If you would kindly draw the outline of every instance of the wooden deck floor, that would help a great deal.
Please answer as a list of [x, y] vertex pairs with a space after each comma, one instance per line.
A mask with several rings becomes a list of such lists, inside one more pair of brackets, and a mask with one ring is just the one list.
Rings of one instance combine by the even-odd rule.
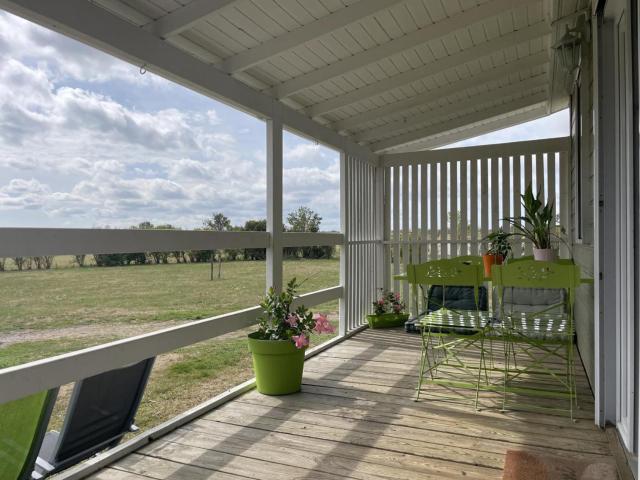
[[91, 477], [95, 479], [131, 480], [154, 479], [339, 479], [432, 479], [453, 478], [488, 479], [501, 478], [506, 451], [510, 449], [534, 451], [569, 457], [613, 461], [607, 435], [593, 425], [593, 401], [584, 372], [580, 366], [578, 376], [581, 408], [574, 424], [565, 416], [523, 412], [500, 413], [496, 405], [497, 396], [489, 391], [482, 394], [483, 410], [477, 413], [468, 401], [446, 398], [457, 392], [430, 385], [428, 394], [418, 403], [413, 401], [419, 357], [419, 336], [396, 330], [366, 330], [311, 359], [306, 364], [302, 393], [280, 397], [267, 397], [251, 391], [124, 458]]

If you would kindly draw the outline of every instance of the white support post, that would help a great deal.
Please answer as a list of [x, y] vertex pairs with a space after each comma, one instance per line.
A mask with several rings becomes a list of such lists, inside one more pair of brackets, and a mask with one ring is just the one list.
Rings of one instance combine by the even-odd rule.
[[267, 146], [267, 230], [270, 234], [270, 240], [266, 255], [267, 262], [266, 269], [266, 283], [267, 289], [273, 286], [276, 291], [281, 292], [283, 283], [283, 252], [282, 248], [283, 226], [282, 214], [283, 202], [283, 184], [282, 180], [283, 168], [283, 125], [280, 116], [266, 120]]
[[341, 247], [340, 258], [340, 284], [343, 288], [343, 295], [339, 302], [339, 335], [346, 335], [348, 328], [347, 318], [349, 310], [348, 302], [350, 297], [350, 288], [348, 276], [349, 264], [349, 248], [348, 243], [350, 238], [349, 227], [347, 196], [347, 164], [348, 158], [346, 153], [343, 150], [340, 154], [340, 213], [341, 231], [343, 235], [344, 241]]

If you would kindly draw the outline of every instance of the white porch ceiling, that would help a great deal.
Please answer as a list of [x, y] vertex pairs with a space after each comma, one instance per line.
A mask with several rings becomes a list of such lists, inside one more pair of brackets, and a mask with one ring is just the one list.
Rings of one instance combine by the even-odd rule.
[[[586, 0], [82, 0], [199, 61], [203, 69], [210, 68], [261, 94], [261, 99], [273, 99], [328, 128], [376, 152], [432, 148], [494, 129], [502, 128], [564, 108], [568, 100], [560, 88], [551, 45], [564, 26], [556, 21], [589, 5]], [[51, 0], [0, 0], [0, 6], [56, 29], [60, 20], [43, 18], [44, 7], [38, 12], [38, 5]], [[226, 96], [211, 83], [198, 89], [217, 97]], [[148, 62], [148, 69], [154, 71], [153, 55], [144, 56], [138, 48], [134, 57]], [[96, 31], [96, 46], [104, 49], [106, 35]], [[92, 44], [91, 30], [83, 27], [81, 39]], [[168, 69], [160, 64], [156, 70], [162, 74]], [[75, 25], [65, 25], [60, 31], [74, 29]], [[230, 103], [242, 103], [233, 97]], [[170, 78], [181, 76], [174, 71]]]

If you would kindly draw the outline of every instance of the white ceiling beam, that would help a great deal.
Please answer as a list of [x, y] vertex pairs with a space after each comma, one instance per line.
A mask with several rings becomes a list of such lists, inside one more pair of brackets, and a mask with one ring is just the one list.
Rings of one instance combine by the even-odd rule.
[[399, 74], [319, 103], [307, 108], [306, 111], [310, 116], [315, 117], [374, 96], [447, 70], [495, 53], [506, 48], [524, 43], [548, 34], [551, 32], [548, 22], [544, 21], [517, 31], [506, 34], [457, 53], [429, 63], [423, 66]]
[[230, 57], [221, 62], [217, 67], [230, 74], [245, 70], [256, 65], [314, 39], [330, 33], [343, 27], [374, 14], [380, 10], [387, 9], [406, 0], [360, 0], [359, 2], [333, 12], [310, 23], [267, 41], [253, 48]]
[[420, 94], [387, 104], [381, 107], [375, 108], [333, 123], [331, 127], [339, 131], [360, 129], [360, 126], [373, 120], [382, 118], [416, 108], [417, 106], [429, 103], [448, 96], [457, 94], [470, 88], [493, 81], [507, 77], [512, 74], [521, 72], [525, 73], [528, 70], [548, 63], [548, 56], [546, 52], [524, 57], [519, 59], [466, 78], [440, 86]]
[[350, 56], [328, 65], [299, 76], [275, 86], [271, 89], [271, 93], [278, 98], [286, 97], [328, 80], [365, 66], [447, 35], [455, 31], [481, 21], [498, 15], [523, 5], [530, 4], [537, 0], [492, 0], [477, 7], [459, 13], [442, 21], [432, 24], [380, 45]]
[[439, 133], [473, 124], [490, 118], [499, 116], [543, 102], [547, 100], [547, 93], [543, 92], [537, 94], [485, 109], [457, 118], [400, 135], [392, 138], [369, 144], [370, 148], [375, 152], [379, 152], [390, 149], [394, 147], [414, 142], [423, 138], [435, 135]]
[[179, 34], [210, 15], [232, 4], [238, 0], [195, 0], [190, 3], [173, 11], [166, 15], [144, 26], [144, 28], [159, 37], [164, 38]]
[[547, 106], [543, 104], [532, 109], [516, 113], [507, 117], [501, 117], [490, 119], [488, 121], [465, 128], [458, 129], [433, 136], [407, 146], [394, 149], [393, 152], [408, 152], [412, 151], [436, 148], [452, 144], [457, 142], [489, 133], [516, 125], [547, 116]]
[[520, 93], [528, 92], [533, 89], [542, 87], [547, 85], [548, 78], [546, 74], [542, 74], [525, 80], [479, 93], [461, 100], [441, 106], [392, 122], [387, 123], [378, 127], [367, 129], [355, 136], [355, 140], [359, 142], [368, 142], [394, 133], [399, 131], [406, 130], [409, 126], [422, 124], [426, 122], [435, 122], [439, 119], [444, 118], [467, 111], [475, 105], [480, 105], [501, 100], [506, 97]]
[[49, 0], [0, 0], [0, 8], [92, 46], [135, 65], [145, 65], [148, 70], [202, 94], [218, 100], [261, 118], [281, 117], [283, 122], [288, 128], [333, 148], [346, 151], [366, 161], [375, 162], [377, 157], [367, 148], [359, 145], [348, 138], [316, 122], [295, 110], [225, 74], [215, 67], [204, 63], [178, 48], [142, 29], [135, 26], [100, 7], [85, 0], [66, 0], [62, 2], [53, 2]]

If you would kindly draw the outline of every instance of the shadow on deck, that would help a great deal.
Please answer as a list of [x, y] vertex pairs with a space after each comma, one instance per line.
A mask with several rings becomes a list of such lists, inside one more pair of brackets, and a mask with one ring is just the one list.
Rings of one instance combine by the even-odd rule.
[[523, 450], [576, 458], [613, 462], [608, 435], [593, 424], [593, 398], [582, 366], [578, 365], [577, 379], [580, 407], [575, 424], [566, 416], [544, 413], [514, 412], [500, 413], [498, 405], [499, 394], [481, 392], [482, 411], [476, 412], [468, 400], [456, 399], [456, 389], [429, 385], [421, 402], [413, 402], [420, 351], [420, 337], [397, 330], [366, 330], [306, 361], [302, 393], [280, 397], [268, 397], [251, 391], [138, 450], [91, 477], [95, 479], [129, 480], [156, 479], [333, 479], [344, 478], [367, 479], [424, 479], [459, 478], [482, 479], [501, 478], [506, 450]]

